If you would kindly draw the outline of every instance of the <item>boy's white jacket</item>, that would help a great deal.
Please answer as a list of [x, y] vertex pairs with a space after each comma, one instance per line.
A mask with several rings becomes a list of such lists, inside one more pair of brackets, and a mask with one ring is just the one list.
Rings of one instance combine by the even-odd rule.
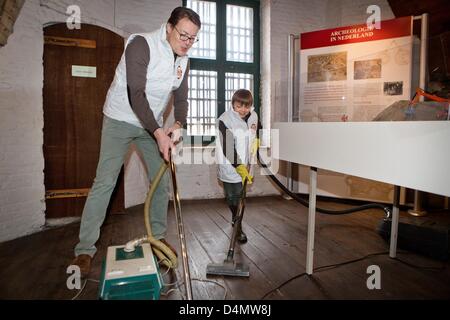
[[[139, 35], [144, 37], [149, 45], [150, 55], [150, 62], [147, 69], [147, 77], [145, 92], [150, 107], [158, 124], [162, 127], [163, 123], [163, 114], [170, 98], [171, 92], [180, 86], [185, 74], [189, 56], [177, 57], [174, 62], [174, 53], [169, 43], [166, 38], [166, 23], [164, 23], [160, 29], [150, 33], [133, 34], [127, 39], [126, 48], [133, 38]], [[104, 115], [116, 120], [123, 121], [142, 128], [141, 123], [131, 108], [128, 97], [127, 88], [125, 50], [116, 69], [114, 79], [109, 89], [103, 110]], [[179, 66], [182, 71], [182, 76], [178, 79], [176, 70]]]
[[[234, 150], [230, 147], [233, 145], [243, 165], [247, 165], [250, 160], [250, 155], [251, 147], [254, 141], [258, 127], [258, 115], [252, 110], [247, 122], [242, 119], [239, 114], [232, 109], [230, 109], [222, 114], [218, 119], [218, 120], [223, 122], [228, 129], [230, 141], [226, 141], [226, 136], [223, 138], [227, 146], [227, 151], [228, 158], [233, 160], [234, 154]], [[221, 132], [217, 126], [216, 149], [216, 158], [218, 166], [218, 177], [222, 182], [235, 183], [242, 182], [242, 179], [225, 155], [224, 156], [220, 138]]]

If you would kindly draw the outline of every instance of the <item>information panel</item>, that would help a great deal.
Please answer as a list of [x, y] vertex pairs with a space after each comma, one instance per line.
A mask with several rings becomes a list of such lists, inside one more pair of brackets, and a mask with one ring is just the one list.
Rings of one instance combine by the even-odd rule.
[[346, 121], [370, 121], [379, 113], [393, 103], [399, 100], [411, 100], [412, 46], [412, 17], [405, 17], [381, 22], [381, 28], [377, 29], [363, 24], [311, 32], [300, 34], [300, 90], [299, 113], [300, 121], [307, 122]]

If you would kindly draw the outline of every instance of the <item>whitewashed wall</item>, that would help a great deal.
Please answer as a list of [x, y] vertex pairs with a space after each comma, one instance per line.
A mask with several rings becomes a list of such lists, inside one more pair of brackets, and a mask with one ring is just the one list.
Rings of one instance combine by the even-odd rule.
[[14, 33], [9, 37], [7, 45], [0, 49], [0, 218], [0, 241], [9, 239], [23, 235], [39, 229], [45, 222], [44, 183], [43, 137], [42, 130], [43, 126], [42, 93], [43, 79], [42, 56], [43, 52], [42, 37], [42, 26], [37, 13], [39, 9], [38, 2], [26, 1], [14, 27]]

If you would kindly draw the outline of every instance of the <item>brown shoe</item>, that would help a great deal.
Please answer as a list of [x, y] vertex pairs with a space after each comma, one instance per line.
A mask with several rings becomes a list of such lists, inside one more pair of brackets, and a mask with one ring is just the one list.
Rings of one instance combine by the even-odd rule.
[[81, 276], [82, 278], [86, 278], [88, 275], [90, 271], [91, 267], [91, 263], [92, 257], [86, 254], [82, 254], [78, 256], [71, 262], [71, 265], [75, 265], [79, 267], [80, 269]]
[[174, 253], [177, 258], [178, 256], [177, 252], [174, 247], [169, 244], [165, 239], [159, 239], [159, 241], [160, 241], [166, 246]]

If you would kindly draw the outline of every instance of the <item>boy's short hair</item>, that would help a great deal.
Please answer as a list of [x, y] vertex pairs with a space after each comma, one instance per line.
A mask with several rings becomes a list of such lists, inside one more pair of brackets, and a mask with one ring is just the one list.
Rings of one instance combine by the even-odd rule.
[[253, 104], [253, 98], [252, 94], [249, 90], [243, 89], [238, 89], [233, 95], [232, 100], [232, 104], [233, 106], [235, 102], [239, 102], [244, 105], [248, 106], [252, 106]]
[[196, 12], [189, 8], [185, 7], [177, 7], [172, 11], [171, 15], [168, 20], [168, 21], [172, 26], [176, 26], [180, 19], [187, 18], [198, 27], [201, 28], [201, 23], [199, 15]]

